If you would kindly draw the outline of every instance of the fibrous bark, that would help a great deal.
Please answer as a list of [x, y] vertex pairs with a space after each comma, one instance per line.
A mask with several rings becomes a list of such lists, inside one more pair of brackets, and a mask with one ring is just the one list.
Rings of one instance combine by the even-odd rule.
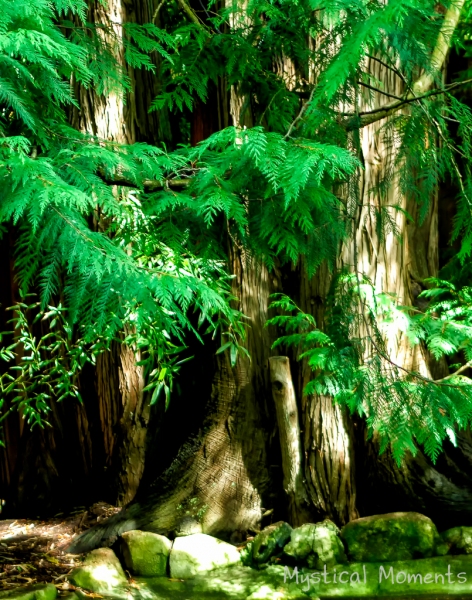
[[251, 354], [251, 361], [244, 357], [239, 358], [236, 367], [231, 366], [227, 353], [216, 356], [213, 365], [204, 364], [214, 372], [210, 398], [205, 407], [206, 417], [202, 426], [189, 441], [182, 446], [171, 466], [146, 489], [141, 491], [136, 501], [107, 523], [87, 532], [73, 543], [69, 550], [76, 552], [82, 552], [107, 542], [123, 531], [139, 528], [169, 535], [176, 527], [180, 518], [188, 511], [201, 521], [204, 532], [228, 538], [233, 534], [242, 539], [248, 530], [259, 530], [264, 510], [270, 508], [273, 485], [269, 471], [268, 438], [275, 424], [269, 413], [270, 391], [268, 360], [270, 355], [271, 337], [264, 325], [267, 316], [268, 298], [271, 286], [268, 273], [264, 268], [246, 268], [241, 255], [235, 254], [231, 262], [236, 278], [234, 284], [239, 292], [240, 308], [248, 317], [251, 326], [248, 330], [247, 347]]
[[[28, 430], [20, 414], [10, 415], [5, 427], [6, 449], [2, 451], [1, 482], [9, 489], [5, 513], [37, 515], [41, 513], [62, 510], [70, 506], [85, 505], [98, 500], [124, 504], [130, 501], [136, 493], [144, 468], [149, 406], [143, 393], [144, 382], [142, 367], [135, 366], [139, 358], [131, 347], [114, 343], [110, 351], [98, 357], [95, 369], [88, 367], [83, 372], [80, 385], [84, 404], [75, 404], [71, 399], [59, 404], [52, 403], [49, 419], [53, 428]], [[74, 83], [74, 91], [80, 108], [73, 108], [69, 116], [71, 124], [78, 129], [118, 143], [134, 143], [138, 131], [143, 138], [142, 130], [146, 129], [151, 138], [157, 134], [157, 126], [152, 117], [146, 118], [149, 104], [136, 106], [147, 87], [143, 84], [137, 95], [133, 93], [127, 100], [120, 91], [110, 90], [101, 96], [93, 90]], [[126, 8], [123, 0], [111, 0], [105, 4], [97, 0], [89, 3], [88, 22], [103, 23], [111, 28], [100, 33], [114, 50], [117, 63], [122, 63], [122, 48], [123, 24], [127, 19]], [[151, 8], [148, 2], [138, 2], [140, 10], [138, 16], [148, 21]], [[19, 299], [12, 292], [12, 299], [3, 305], [10, 306]], [[11, 275], [6, 289], [14, 290], [14, 281]], [[98, 218], [96, 225], [99, 230], [103, 226]], [[8, 260], [13, 261], [11, 251]], [[13, 274], [11, 268], [5, 271]]]

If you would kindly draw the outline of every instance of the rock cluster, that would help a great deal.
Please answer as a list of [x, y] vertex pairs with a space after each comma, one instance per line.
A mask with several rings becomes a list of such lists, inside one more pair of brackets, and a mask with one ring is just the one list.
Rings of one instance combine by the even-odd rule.
[[[369, 516], [351, 521], [340, 530], [333, 522], [327, 519], [318, 523], [308, 523], [296, 528], [282, 521], [272, 524], [260, 532], [241, 554], [234, 546], [203, 533], [191, 533], [198, 530], [195, 526], [183, 528], [173, 542], [161, 535], [142, 531], [128, 531], [121, 536], [118, 549], [124, 568], [134, 576], [151, 577], [169, 576], [176, 579], [189, 579], [200, 573], [243, 563], [258, 569], [264, 568], [269, 564], [277, 564], [302, 567], [318, 570], [352, 562], [386, 562], [417, 559], [450, 554], [472, 554], [472, 528], [458, 527], [439, 534], [433, 522], [426, 516], [413, 512]], [[98, 549], [87, 555], [83, 564], [71, 573], [70, 579], [73, 584], [97, 592], [110, 590], [126, 583], [126, 578], [119, 560], [111, 549]]]
[[[154, 533], [135, 530], [122, 534], [118, 552], [122, 559], [124, 568], [136, 577], [160, 577], [169, 575], [172, 579], [185, 579], [193, 577], [199, 573], [240, 563], [240, 554], [234, 546], [211, 536], [201, 533], [178, 537], [172, 542], [165, 537]], [[68, 578], [74, 585], [99, 593], [108, 591], [128, 582], [119, 560], [113, 550], [104, 548], [93, 551], [87, 555], [83, 564], [72, 571]]]

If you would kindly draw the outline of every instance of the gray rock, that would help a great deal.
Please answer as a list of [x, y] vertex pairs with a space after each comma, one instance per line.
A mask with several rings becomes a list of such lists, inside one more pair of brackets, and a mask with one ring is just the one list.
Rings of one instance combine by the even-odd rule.
[[238, 550], [232, 545], [205, 534], [200, 533], [175, 539], [170, 555], [170, 578], [185, 579], [193, 577], [200, 572], [212, 570], [216, 568], [240, 564], [240, 556]]
[[256, 564], [261, 564], [266, 562], [273, 556], [280, 552], [290, 539], [292, 528], [288, 523], [281, 521], [264, 528], [255, 538], [252, 545], [252, 558]]
[[197, 519], [193, 517], [188, 516], [184, 517], [179, 521], [175, 530], [175, 537], [180, 537], [203, 533], [202, 525]]
[[436, 527], [428, 517], [415, 512], [404, 512], [364, 517], [350, 522], [342, 529], [341, 534], [348, 550], [349, 558], [354, 561], [366, 562], [395, 561], [431, 557], [434, 553], [439, 537]]
[[82, 565], [74, 569], [68, 577], [70, 582], [76, 586], [99, 593], [105, 593], [110, 592], [127, 584], [127, 579], [123, 570], [120, 562], [114, 552], [109, 548], [99, 548], [87, 554]]
[[339, 530], [333, 522], [326, 520], [322, 522], [314, 524], [305, 524], [293, 530], [292, 530], [290, 542], [284, 547], [284, 554], [294, 562], [301, 565], [305, 565], [312, 569], [323, 569], [324, 564], [328, 567], [346, 562], [346, 556], [343, 544], [339, 536]]
[[436, 548], [436, 554], [440, 555], [453, 554], [472, 554], [472, 527], [461, 526], [450, 529], [440, 534], [440, 541]]
[[125, 568], [129, 569], [134, 575], [147, 577], [160, 576], [165, 576], [167, 572], [168, 559], [172, 545], [172, 542], [167, 538], [161, 535], [144, 531], [134, 530], [122, 534], [120, 547]]
[[0, 591], [0, 600], [55, 600], [57, 596], [57, 588], [52, 584], [35, 584], [33, 585], [17, 587], [4, 591]]

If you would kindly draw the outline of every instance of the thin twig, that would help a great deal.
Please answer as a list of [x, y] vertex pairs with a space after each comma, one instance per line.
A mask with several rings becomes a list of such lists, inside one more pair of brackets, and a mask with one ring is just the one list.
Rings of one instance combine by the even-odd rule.
[[439, 384], [443, 382], [451, 379], [456, 376], [460, 374], [467, 369], [471, 367], [472, 367], [472, 360], [470, 361], [469, 361], [458, 369], [458, 370], [453, 373], [446, 376], [441, 379], [435, 380], [435, 383]]
[[290, 135], [294, 128], [296, 123], [301, 119], [312, 99], [315, 91], [315, 87], [314, 86], [307, 101], [302, 107], [299, 113], [292, 123], [291, 124], [286, 134], [283, 139], [286, 140]]
[[200, 28], [203, 30], [207, 31], [207, 29], [192, 9], [185, 1], [186, 0], [177, 0], [177, 2], [181, 8], [186, 14], [190, 20]]
[[158, 5], [154, 13], [152, 18], [152, 22], [155, 23], [156, 20], [161, 9], [165, 2], [165, 0], [161, 0], [161, 1]]
[[374, 91], [381, 94], [398, 100], [403, 101], [403, 98], [400, 97], [390, 93], [384, 91], [361, 81], [357, 81], [358, 85], [360, 85], [364, 87]]
[[[179, 189], [186, 188], [190, 185], [190, 179], [166, 179], [162, 180], [146, 180], [142, 181], [142, 186], [147, 191], [152, 191], [160, 189], [173, 188]], [[99, 177], [108, 185], [115, 185], [125, 187], [138, 188], [140, 187], [138, 183], [128, 180], [124, 178], [116, 177], [112, 179], [106, 177], [98, 172]]]

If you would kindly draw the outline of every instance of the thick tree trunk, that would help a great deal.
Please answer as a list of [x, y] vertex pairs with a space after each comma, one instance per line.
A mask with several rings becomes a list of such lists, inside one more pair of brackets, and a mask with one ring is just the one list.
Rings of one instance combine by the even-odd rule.
[[[134, 499], [144, 470], [147, 428], [150, 410], [143, 393], [144, 384], [143, 367], [135, 365], [140, 357], [129, 347], [123, 344], [114, 344], [110, 351], [98, 357], [96, 368], [96, 393], [100, 409], [100, 420], [103, 433], [109, 495], [109, 500], [121, 506]], [[131, 78], [134, 83], [139, 82], [140, 86], [125, 98], [116, 93], [110, 93], [106, 96], [100, 96], [77, 85], [77, 94], [81, 111], [73, 111], [72, 122], [78, 129], [91, 132], [101, 138], [122, 143], [135, 143], [137, 130], [143, 138], [145, 130], [148, 139], [159, 130], [154, 117], [145, 118], [149, 104], [152, 99], [149, 95], [155, 86], [149, 85], [145, 75], [131, 71]], [[124, 0], [110, 0], [106, 6], [96, 0], [89, 7], [89, 18], [94, 22], [103, 22], [112, 24], [116, 41], [116, 60], [123, 63], [121, 40], [123, 33], [121, 24], [129, 20], [127, 12], [132, 12], [131, 20], [151, 21], [152, 8], [147, 1], [137, 3], [138, 11], [133, 3], [127, 6]]]
[[[307, 362], [303, 360], [298, 370], [297, 394], [301, 399], [303, 432], [305, 459], [305, 477], [315, 520], [329, 518], [341, 525], [359, 516], [357, 511], [356, 496], [355, 463], [352, 422], [345, 410], [334, 404], [331, 397], [314, 395], [304, 396], [303, 391], [308, 382], [312, 379], [313, 373]], [[325, 316], [325, 304], [331, 282], [331, 276], [326, 265], [322, 265], [315, 277], [309, 279], [302, 260], [296, 273], [299, 287], [295, 293], [299, 299], [299, 305], [303, 311], [314, 315], [318, 325], [322, 327]]]
[[[235, 367], [231, 366], [227, 352], [214, 357], [210, 398], [203, 403], [206, 417], [201, 427], [181, 448], [171, 466], [146, 489], [139, 492], [137, 500], [109, 522], [86, 533], [73, 544], [71, 550], [81, 552], [111, 540], [119, 533], [136, 527], [170, 535], [184, 515], [195, 516], [202, 524], [204, 532], [225, 538], [242, 539], [247, 532], [260, 529], [264, 510], [274, 508], [274, 497], [279, 490], [274, 490], [274, 479], [281, 484], [280, 477], [272, 477], [270, 470], [270, 435], [275, 429], [270, 386], [268, 363], [273, 339], [264, 324], [267, 318], [268, 297], [272, 286], [269, 275], [263, 267], [247, 268], [238, 252], [231, 261], [236, 278], [234, 284], [239, 294], [241, 309], [249, 318], [247, 345], [252, 361], [240, 356]], [[184, 398], [178, 412], [185, 414], [186, 402]], [[211, 369], [210, 364], [201, 365], [202, 369]]]
[[[398, 195], [398, 176], [394, 177], [382, 194], [371, 195], [370, 190], [385, 178], [398, 150], [386, 141], [381, 131], [383, 120], [361, 129], [360, 140], [365, 169], [361, 175], [361, 204], [357, 216], [357, 226], [352, 241], [344, 246], [341, 256], [341, 265], [352, 266], [370, 278], [378, 290], [395, 294], [400, 304], [413, 305], [421, 288], [417, 282], [438, 274], [438, 196], [433, 197], [425, 220], [421, 224], [418, 204], [411, 198]], [[358, 506], [362, 515], [402, 510], [416, 510], [433, 518], [440, 527], [464, 524], [472, 520], [471, 499], [472, 479], [470, 467], [472, 458], [470, 435], [459, 436], [459, 448], [446, 443], [445, 450], [435, 465], [419, 450], [415, 457], [408, 454], [401, 468], [397, 466], [389, 450], [379, 457], [379, 445], [377, 439], [367, 441], [363, 422], [356, 420], [356, 445]], [[435, 363], [421, 346], [411, 347], [401, 332], [397, 332], [388, 339], [389, 354], [392, 360], [404, 368], [414, 370], [428, 377], [439, 378], [447, 374], [446, 362]], [[408, 223], [404, 212], [388, 208], [402, 239], [401, 244], [391, 232], [381, 240], [372, 213], [397, 204], [414, 218]], [[373, 59], [369, 59], [367, 67], [377, 80], [382, 82], [382, 89], [398, 97], [402, 92], [402, 83], [396, 75]], [[375, 94], [377, 105], [386, 102], [381, 94]]]

